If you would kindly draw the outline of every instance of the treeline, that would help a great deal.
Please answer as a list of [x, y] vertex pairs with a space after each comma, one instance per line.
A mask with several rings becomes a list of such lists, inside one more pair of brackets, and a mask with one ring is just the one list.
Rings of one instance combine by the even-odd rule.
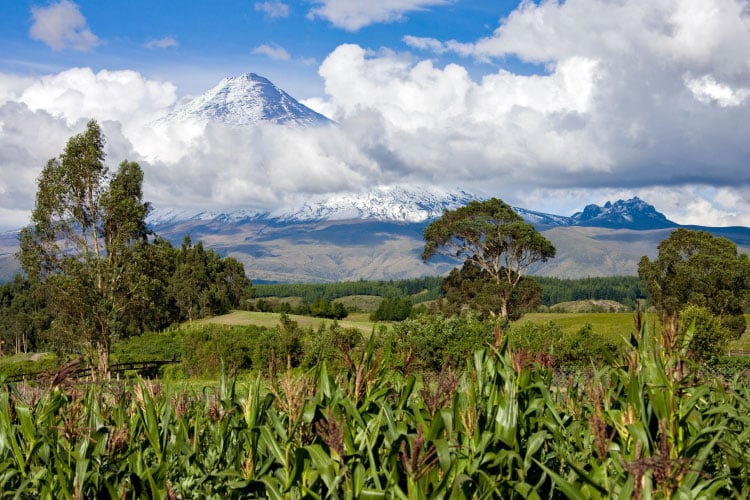
[[[144, 303], [149, 305], [122, 317], [118, 329], [121, 338], [148, 331], [157, 331], [174, 323], [207, 317], [246, 307], [253, 294], [252, 284], [245, 275], [244, 266], [234, 258], [221, 256], [212, 249], [206, 249], [201, 242], [193, 243], [187, 236], [180, 248], [175, 248], [166, 240], [160, 238], [142, 246], [139, 252], [134, 253], [141, 267], [150, 278], [148, 286], [142, 290]], [[14, 280], [0, 285], [0, 353], [6, 354], [39, 350], [46, 347], [62, 352], [76, 347], [76, 340], [56, 329], [54, 319], [59, 312], [51, 309], [43, 284], [18, 275]]]
[[386, 298], [411, 297], [414, 304], [437, 299], [440, 294], [441, 277], [423, 277], [393, 281], [368, 281], [362, 280], [350, 282], [291, 284], [276, 283], [272, 284], [255, 284], [254, 288], [256, 297], [300, 297], [304, 301], [312, 304], [320, 300], [332, 301], [338, 298], [354, 295], [363, 295], [378, 296]]
[[578, 279], [567, 279], [533, 276], [534, 280], [541, 286], [543, 291], [542, 300], [543, 305], [550, 306], [563, 302], [583, 300], [613, 300], [635, 309], [636, 299], [647, 297], [647, 292], [640, 279], [636, 276], [593, 277]]
[[[414, 305], [441, 297], [441, 285], [444, 279], [440, 277], [424, 277], [420, 278], [391, 281], [364, 281], [312, 284], [256, 284], [254, 290], [257, 297], [301, 297], [303, 301], [313, 304], [320, 299], [329, 301], [351, 295], [369, 295], [390, 298], [409, 297]], [[637, 276], [592, 277], [579, 279], [567, 279], [533, 276], [532, 278], [543, 288], [542, 305], [549, 306], [567, 301], [588, 300], [614, 300], [634, 309], [637, 298], [646, 297], [646, 290]]]
[[255, 301], [250, 303], [248, 309], [261, 312], [270, 312], [282, 314], [291, 314], [340, 320], [347, 317], [349, 312], [341, 302], [334, 302], [324, 299], [318, 299], [313, 304], [303, 301], [294, 308], [288, 301], [267, 301], [262, 298]]

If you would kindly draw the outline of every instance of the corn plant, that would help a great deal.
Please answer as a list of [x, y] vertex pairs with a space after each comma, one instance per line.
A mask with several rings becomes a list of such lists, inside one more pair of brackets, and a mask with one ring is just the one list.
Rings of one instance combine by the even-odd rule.
[[445, 498], [671, 498], [747, 497], [750, 492], [750, 392], [741, 380], [717, 379], [685, 361], [682, 345], [677, 345], [668, 337], [653, 338], [646, 327], [632, 339], [633, 350], [603, 368], [593, 368], [565, 386], [555, 383], [546, 359], [502, 340], [496, 346], [477, 350], [459, 373], [446, 363], [440, 375], [393, 371], [387, 346], [380, 350], [372, 338], [365, 349], [344, 356], [343, 370], [331, 371], [323, 360], [307, 372], [287, 370], [245, 385], [223, 372], [217, 388], [191, 391], [149, 380], [107, 385], [57, 385], [45, 389], [9, 384], [0, 394], [0, 497], [35, 498], [236, 498], [259, 497], [286, 499], [361, 498], [433, 499]]

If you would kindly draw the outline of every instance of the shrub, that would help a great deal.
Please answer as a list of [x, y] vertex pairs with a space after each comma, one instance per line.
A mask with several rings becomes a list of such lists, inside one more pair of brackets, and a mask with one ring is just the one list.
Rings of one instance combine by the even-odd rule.
[[131, 337], [126, 340], [113, 344], [111, 354], [113, 362], [147, 361], [156, 360], [178, 360], [182, 358], [183, 352], [183, 333], [179, 332], [175, 332], [153, 333], [149, 332], [138, 336]]
[[588, 322], [574, 334], [563, 337], [558, 345], [559, 347], [557, 353], [558, 363], [562, 365], [590, 365], [592, 362], [597, 365], [602, 365], [604, 361], [611, 359], [622, 353], [625, 346], [623, 341], [619, 342], [598, 333], [594, 331], [592, 325]]
[[230, 326], [207, 324], [193, 327], [185, 334], [184, 343], [183, 368], [189, 376], [215, 376], [220, 372], [222, 363], [230, 370], [237, 370], [257, 368], [254, 364], [254, 356], [259, 344], [264, 342], [268, 338], [273, 329], [253, 325], [245, 326]]
[[325, 360], [333, 372], [349, 367], [349, 362], [355, 354], [364, 350], [366, 342], [360, 330], [353, 328], [344, 328], [335, 322], [327, 327], [323, 325], [315, 332], [305, 336], [304, 352], [305, 350], [303, 365], [310, 368]]
[[509, 344], [511, 348], [516, 349], [520, 348], [535, 353], [544, 353], [555, 354], [563, 337], [563, 332], [559, 325], [552, 321], [547, 321], [543, 323], [536, 323], [527, 321], [521, 325], [514, 327], [509, 332]]
[[722, 322], [720, 318], [712, 314], [708, 308], [694, 305], [689, 305], [680, 312], [680, 334], [688, 344], [687, 349], [691, 356], [698, 361], [706, 362], [713, 364], [717, 362], [719, 357], [724, 351], [724, 347], [732, 334]]
[[446, 362], [453, 367], [464, 367], [466, 362], [476, 350], [494, 342], [495, 321], [483, 321], [470, 313], [458, 316], [445, 317], [438, 315], [423, 315], [395, 324], [390, 338], [394, 349], [404, 363], [415, 362], [418, 367], [438, 373]]

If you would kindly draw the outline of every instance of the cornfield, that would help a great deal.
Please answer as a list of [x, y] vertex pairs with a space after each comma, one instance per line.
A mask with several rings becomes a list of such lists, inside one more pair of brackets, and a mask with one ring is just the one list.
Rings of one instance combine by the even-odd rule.
[[750, 487], [750, 392], [744, 383], [706, 376], [644, 330], [625, 359], [562, 385], [554, 383], [551, 371], [526, 351], [509, 349], [506, 342], [477, 351], [460, 374], [446, 368], [437, 376], [392, 372], [387, 351], [377, 353], [372, 340], [365, 351], [350, 356], [350, 370], [333, 375], [322, 362], [309, 373], [285, 372], [241, 387], [233, 376], [223, 375], [218, 388], [199, 391], [167, 390], [157, 381], [142, 380], [130, 385], [51, 386], [43, 389], [11, 384], [0, 395], [0, 495], [11, 498], [404, 498], [679, 498], [749, 497]]

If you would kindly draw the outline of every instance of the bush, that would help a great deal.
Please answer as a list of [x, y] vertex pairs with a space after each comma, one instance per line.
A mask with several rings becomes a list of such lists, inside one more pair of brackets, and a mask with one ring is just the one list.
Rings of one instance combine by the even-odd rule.
[[34, 374], [44, 372], [56, 372], [64, 361], [61, 361], [55, 354], [49, 353], [41, 354], [22, 354], [11, 356], [0, 357], [0, 378], [5, 377], [15, 377], [27, 374]]
[[303, 352], [304, 338], [311, 335], [311, 331], [299, 327], [298, 323], [290, 319], [286, 314], [281, 313], [279, 326], [272, 328], [263, 328], [262, 334], [258, 334], [254, 340], [252, 351], [252, 365], [254, 369], [272, 371], [287, 365], [294, 368], [302, 363], [304, 354]]
[[305, 350], [303, 365], [309, 368], [314, 366], [322, 361], [326, 361], [330, 369], [334, 372], [348, 367], [347, 358], [352, 359], [355, 353], [363, 351], [366, 345], [365, 339], [360, 330], [353, 328], [344, 328], [335, 322], [327, 327], [321, 325], [317, 332], [311, 333], [305, 337], [304, 352]]
[[712, 367], [713, 371], [717, 373], [726, 379], [731, 379], [735, 377], [741, 377], [745, 379], [750, 378], [750, 356], [720, 356]]
[[535, 353], [541, 353], [556, 354], [563, 337], [563, 332], [559, 325], [550, 320], [543, 323], [536, 323], [527, 321], [521, 325], [512, 328], [509, 333], [509, 344], [512, 349], [523, 349]]
[[574, 334], [563, 337], [558, 345], [557, 357], [559, 365], [590, 365], [592, 362], [597, 365], [601, 365], [606, 361], [616, 357], [622, 353], [625, 346], [623, 341], [618, 342], [593, 331], [592, 325], [588, 322]]
[[471, 314], [447, 317], [437, 315], [424, 315], [409, 319], [395, 325], [391, 334], [391, 340], [394, 350], [406, 365], [413, 361], [418, 368], [439, 372], [446, 362], [454, 368], [462, 368], [475, 351], [494, 342], [495, 321], [483, 321]]
[[731, 335], [730, 330], [724, 325], [719, 317], [713, 315], [708, 308], [694, 305], [689, 305], [680, 312], [680, 333], [685, 340], [690, 342], [686, 346], [691, 357], [695, 360], [712, 364], [718, 362], [718, 357], [724, 353], [724, 347]]
[[190, 376], [215, 376], [221, 371], [222, 361], [227, 370], [238, 370], [260, 368], [254, 364], [255, 354], [259, 345], [272, 336], [273, 329], [253, 325], [243, 326], [229, 326], [208, 324], [194, 327], [185, 334], [184, 342], [183, 369]]
[[111, 350], [112, 362], [150, 361], [155, 360], [178, 360], [182, 359], [183, 351], [183, 333], [179, 332], [175, 332], [153, 333], [149, 332], [138, 336], [131, 337], [126, 340], [114, 343]]

